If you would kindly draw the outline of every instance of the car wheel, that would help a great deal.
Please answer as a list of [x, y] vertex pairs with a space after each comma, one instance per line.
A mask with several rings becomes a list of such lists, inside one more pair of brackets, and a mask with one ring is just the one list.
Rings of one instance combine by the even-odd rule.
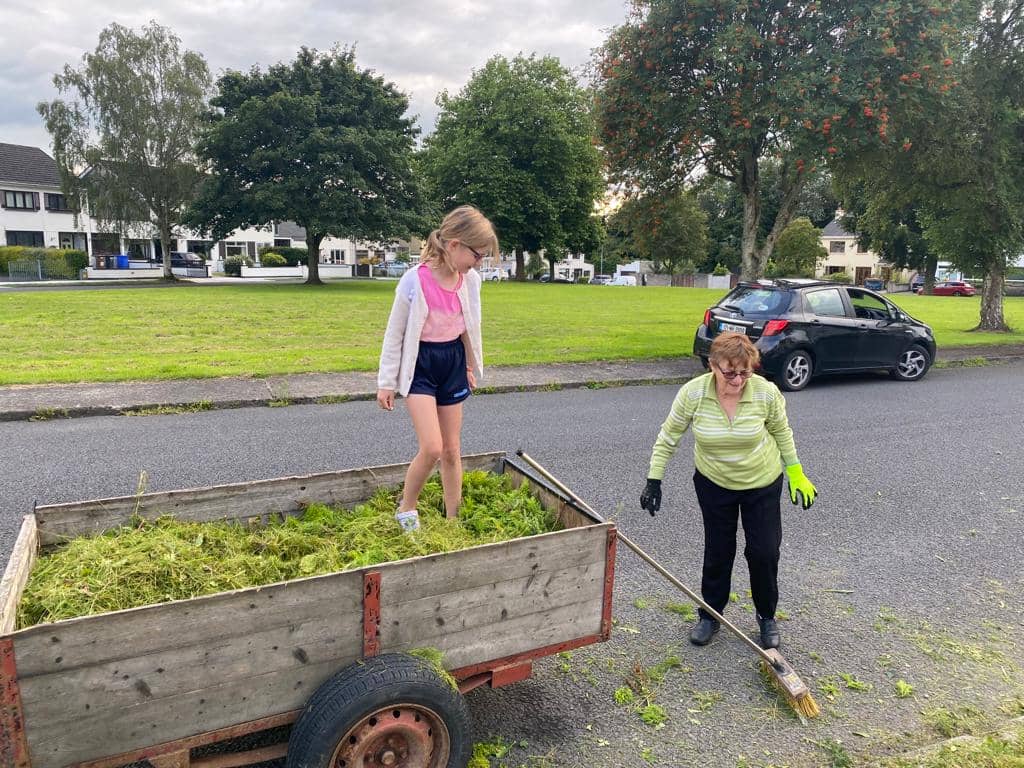
[[810, 354], [805, 350], [796, 350], [788, 355], [784, 360], [779, 378], [779, 387], [786, 391], [798, 391], [806, 387], [812, 377], [813, 369], [813, 360]]
[[700, 356], [699, 358], [702, 365], [705, 370], [710, 370], [709, 359], [704, 356]]
[[958, 297], [962, 295], [963, 294], [959, 291], [955, 291], [951, 294], [955, 297]]
[[927, 351], [919, 345], [914, 344], [901, 355], [896, 367], [892, 372], [892, 377], [902, 381], [915, 381], [921, 379], [927, 372], [931, 364], [931, 360]]

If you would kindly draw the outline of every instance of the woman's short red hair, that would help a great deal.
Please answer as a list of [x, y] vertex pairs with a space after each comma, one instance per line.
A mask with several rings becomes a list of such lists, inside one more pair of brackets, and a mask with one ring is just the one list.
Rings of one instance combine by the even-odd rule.
[[713, 342], [710, 349], [709, 360], [720, 367], [721, 363], [727, 362], [741, 365], [748, 369], [755, 369], [760, 361], [760, 355], [759, 351], [746, 335], [732, 332], [726, 332], [718, 335]]

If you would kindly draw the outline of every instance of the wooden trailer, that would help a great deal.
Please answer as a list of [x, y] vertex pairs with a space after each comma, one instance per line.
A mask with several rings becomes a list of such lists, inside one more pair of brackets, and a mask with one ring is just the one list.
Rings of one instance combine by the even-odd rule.
[[[483, 684], [497, 687], [528, 678], [533, 659], [609, 639], [616, 537], [613, 524], [595, 521], [509, 454], [489, 453], [463, 457], [465, 470], [486, 469], [526, 481], [545, 507], [556, 513], [565, 530], [465, 550], [15, 630], [16, 606], [38, 552], [73, 537], [115, 528], [137, 513], [149, 519], [168, 514], [191, 520], [236, 519], [247, 522], [300, 512], [309, 501], [348, 506], [367, 500], [378, 487], [400, 485], [408, 464], [401, 464], [39, 507], [26, 516], [0, 587], [0, 768], [97, 768], [147, 760], [156, 768], [228, 768], [286, 756], [290, 766], [333, 767], [445, 768], [463, 765], [471, 747], [468, 715], [461, 694]], [[295, 722], [289, 743], [198, 758], [195, 749]], [[438, 648], [458, 685], [458, 692], [425, 662], [401, 652], [420, 647]]]

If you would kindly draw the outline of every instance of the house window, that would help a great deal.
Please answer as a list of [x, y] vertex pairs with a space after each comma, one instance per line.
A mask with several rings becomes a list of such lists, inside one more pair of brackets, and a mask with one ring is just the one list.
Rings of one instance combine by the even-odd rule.
[[368, 251], [364, 249], [358, 249], [355, 251], [355, 255], [357, 262], [362, 263], [368, 258]]
[[193, 253], [209, 258], [214, 244], [213, 241], [205, 240], [187, 240], [187, 251]]
[[244, 242], [225, 242], [225, 258], [236, 257], [247, 257], [248, 255], [247, 244]]
[[830, 242], [830, 253], [837, 254], [844, 254], [846, 251], [846, 245], [845, 241], [834, 240]]
[[332, 264], [344, 264], [344, 251], [341, 249], [331, 249], [329, 257]]
[[4, 191], [3, 196], [3, 207], [10, 209], [33, 210], [38, 210], [38, 201], [35, 193], [31, 192], [9, 191]]
[[834, 274], [846, 271], [844, 266], [836, 266], [826, 266], [826, 274]]
[[857, 241], [856, 246], [856, 252], [859, 254], [864, 254], [868, 252], [868, 248], [864, 245]]
[[66, 196], [62, 194], [52, 193], [45, 193], [45, 206], [47, 211], [68, 212], [72, 210], [68, 205]]
[[293, 241], [289, 238], [274, 238], [273, 243], [274, 247], [291, 247]]
[[6, 241], [8, 246], [44, 247], [44, 233], [40, 231], [16, 231], [8, 230], [6, 233]]

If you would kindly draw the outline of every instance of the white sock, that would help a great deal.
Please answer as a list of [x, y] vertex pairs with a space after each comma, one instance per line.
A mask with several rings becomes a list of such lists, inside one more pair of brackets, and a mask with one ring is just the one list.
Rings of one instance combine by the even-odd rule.
[[396, 512], [395, 517], [405, 533], [420, 529], [419, 517], [416, 508], [409, 510]]

